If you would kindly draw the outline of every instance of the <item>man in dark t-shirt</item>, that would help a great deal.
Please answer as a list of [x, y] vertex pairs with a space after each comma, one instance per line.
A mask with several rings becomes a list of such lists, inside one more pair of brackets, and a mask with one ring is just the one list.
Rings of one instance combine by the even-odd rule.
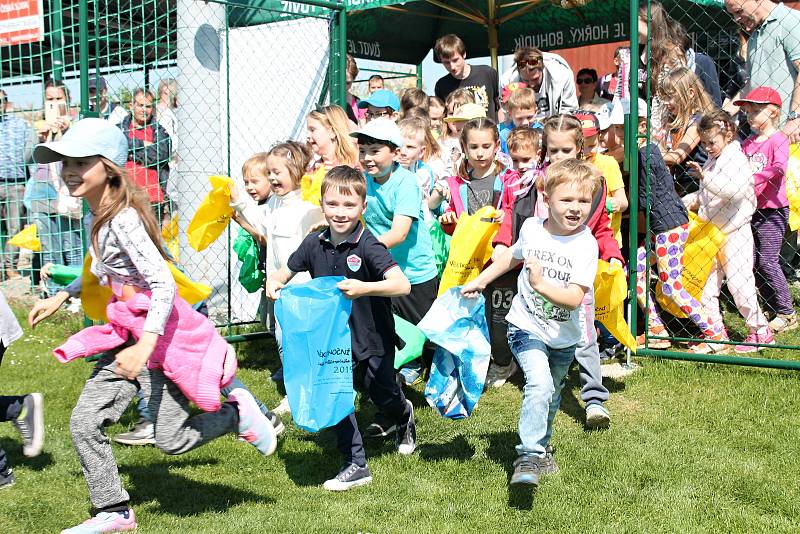
[[435, 86], [435, 95], [444, 101], [450, 93], [460, 88], [467, 89], [474, 94], [475, 102], [483, 106], [486, 110], [487, 117], [497, 122], [497, 111], [499, 107], [498, 94], [499, 79], [497, 71], [489, 66], [479, 65], [473, 66], [466, 63], [466, 50], [463, 42], [457, 35], [449, 34], [438, 39], [434, 47], [435, 55], [449, 73], [438, 80]]

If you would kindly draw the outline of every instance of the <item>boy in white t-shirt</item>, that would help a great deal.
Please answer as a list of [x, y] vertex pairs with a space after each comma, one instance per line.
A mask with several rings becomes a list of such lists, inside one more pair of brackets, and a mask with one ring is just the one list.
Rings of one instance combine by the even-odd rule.
[[507, 316], [509, 345], [526, 377], [519, 426], [521, 444], [517, 446], [518, 455], [510, 483], [538, 485], [540, 475], [556, 472], [558, 468], [549, 447], [553, 422], [560, 403], [561, 391], [569, 368], [574, 358], [576, 345], [581, 339], [581, 323], [578, 310], [586, 293], [592, 290], [597, 269], [598, 245], [585, 223], [600, 182], [592, 165], [584, 161], [569, 159], [550, 165], [546, 172], [544, 199], [549, 209], [548, 219], [531, 217], [523, 223], [518, 240], [475, 279], [462, 287], [462, 295], [475, 298], [488, 284], [524, 261], [525, 265], [518, 278], [518, 289]]

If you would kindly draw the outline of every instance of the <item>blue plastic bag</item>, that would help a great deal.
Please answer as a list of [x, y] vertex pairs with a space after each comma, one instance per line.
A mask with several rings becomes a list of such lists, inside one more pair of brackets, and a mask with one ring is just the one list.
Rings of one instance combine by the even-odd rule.
[[306, 283], [288, 285], [281, 290], [280, 298], [275, 303], [276, 317], [282, 332], [284, 383], [293, 418], [297, 426], [312, 433], [335, 424], [354, 412], [355, 393], [353, 385], [351, 342], [351, 332], [348, 323], [352, 304], [335, 285], [345, 277], [318, 277]]
[[429, 339], [438, 346], [434, 353], [431, 373], [424, 393], [428, 403], [446, 417], [456, 419], [467, 417], [472, 413], [482, 393], [490, 360], [491, 350], [483, 295], [471, 300], [460, 296], [460, 286], [451, 288], [437, 299], [418, 326]]

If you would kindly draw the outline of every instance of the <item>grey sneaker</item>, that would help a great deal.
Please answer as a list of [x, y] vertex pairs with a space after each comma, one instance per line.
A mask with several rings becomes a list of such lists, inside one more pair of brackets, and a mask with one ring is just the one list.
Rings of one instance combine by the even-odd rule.
[[269, 412], [265, 415], [274, 428], [276, 436], [284, 432], [285, 427], [280, 418], [273, 412]]
[[593, 403], [585, 406], [586, 420], [586, 426], [591, 429], [602, 429], [610, 427], [610, 415], [607, 409], [601, 404], [597, 403]]
[[113, 439], [116, 443], [127, 445], [139, 446], [144, 445], [153, 445], [155, 444], [153, 423], [141, 417], [134, 426], [127, 432], [116, 435]]
[[333, 478], [328, 480], [323, 484], [323, 488], [330, 491], [345, 491], [352, 488], [368, 484], [372, 482], [372, 478], [368, 466], [360, 467], [353, 463], [347, 465]]
[[402, 455], [411, 455], [415, 450], [417, 445], [416, 440], [416, 431], [414, 413], [414, 409], [411, 401], [406, 400], [410, 410], [410, 413], [408, 421], [404, 426], [397, 426], [396, 441], [398, 453]]
[[0, 490], [11, 487], [15, 484], [15, 478], [12, 470], [9, 466], [6, 469], [0, 472]]
[[24, 396], [22, 408], [17, 418], [12, 422], [19, 432], [23, 440], [23, 454], [27, 457], [33, 457], [39, 455], [43, 447], [44, 436], [43, 413], [43, 398], [41, 393], [32, 393]]
[[502, 366], [498, 365], [493, 362], [491, 363], [487, 372], [485, 383], [485, 388], [501, 388], [507, 381], [518, 369], [516, 362], [512, 359], [510, 364], [506, 366]]
[[524, 455], [517, 458], [514, 463], [514, 472], [511, 478], [510, 484], [529, 484], [534, 486], [538, 486], [540, 477], [546, 475], [558, 473], [559, 468], [554, 458], [553, 453], [548, 450], [543, 458], [530, 455]]

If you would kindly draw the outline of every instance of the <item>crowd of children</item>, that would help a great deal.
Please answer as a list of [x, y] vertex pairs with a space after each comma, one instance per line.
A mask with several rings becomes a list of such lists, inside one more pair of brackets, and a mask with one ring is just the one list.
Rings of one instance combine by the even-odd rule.
[[[519, 81], [502, 88], [501, 124], [489, 119], [486, 104], [464, 87], [437, 99], [412, 88], [399, 97], [371, 78], [368, 97], [348, 100], [349, 113], [335, 105], [316, 108], [307, 115], [307, 142], [285, 141], [247, 159], [242, 170], [243, 185], [230, 189], [234, 220], [260, 244], [266, 281], [260, 318], [281, 347], [281, 331], [271, 312], [283, 286], [326, 275], [347, 275], [338, 287], [353, 304], [350, 320], [354, 368], [362, 388], [380, 412], [364, 433], [370, 437], [394, 436], [399, 454], [413, 454], [417, 444], [414, 408], [401, 387], [418, 383], [430, 365], [431, 349], [394, 372], [394, 314], [417, 325], [435, 301], [440, 286], [430, 231], [435, 225], [452, 235], [462, 216], [492, 205], [499, 225], [492, 256], [480, 274], [460, 289], [468, 299], [484, 293], [492, 352], [486, 387], [500, 387], [521, 368], [523, 395], [512, 484], [538, 484], [541, 476], [558, 471], [550, 441], [564, 381], [573, 360], [578, 363], [587, 427], [602, 428], [611, 423], [600, 368], [601, 358], [615, 355], [622, 347], [594, 318], [593, 288], [598, 259], [623, 266], [627, 244], [623, 231], [629, 190], [621, 169], [624, 151], [622, 104], [547, 116], [537, 110], [537, 92]], [[650, 263], [654, 263], [660, 297], [678, 307], [700, 331], [701, 342], [688, 347], [698, 353], [723, 352], [731, 347], [718, 298], [724, 281], [750, 333], [734, 350], [751, 353], [775, 342], [774, 333], [797, 328], [797, 319], [777, 255], [789, 219], [785, 180], [789, 140], [775, 127], [780, 119], [781, 99], [772, 88], [759, 87], [740, 100], [753, 134], [740, 144], [734, 119], [714, 106], [692, 70], [677, 67], [659, 81], [659, 97], [668, 131], [661, 145], [639, 143], [639, 211], [649, 219], [649, 231], [640, 237], [636, 265], [638, 302], [647, 312], [646, 332], [639, 341], [652, 349], [671, 345], [662, 307], [652, 295]], [[154, 444], [171, 455], [185, 452], [232, 431], [266, 455], [275, 450], [280, 420], [260, 404], [243, 385], [232, 385], [236, 354], [223, 343], [213, 369], [198, 368], [187, 354], [176, 355], [178, 344], [207, 332], [206, 346], [217, 346], [209, 321], [178, 296], [148, 201], [125, 177], [127, 142], [118, 129], [98, 118], [76, 122], [62, 140], [39, 145], [34, 153], [38, 163], [63, 162], [62, 177], [72, 196], [85, 198], [91, 210], [91, 273], [113, 289], [113, 302], [126, 309], [147, 304], [135, 323], [110, 322], [135, 334], [132, 339], [102, 353], [74, 409], [70, 428], [97, 515], [66, 532], [80, 533], [130, 530], [137, 525], [102, 426], [118, 420], [137, 390], [143, 392], [154, 424]], [[713, 224], [724, 236], [701, 296], [691, 296], [683, 286], [681, 272], [690, 231], [690, 211], [698, 221]], [[323, 486], [337, 492], [373, 481], [354, 413], [334, 426], [343, 465]], [[35, 326], [81, 290], [81, 277], [64, 291], [34, 305], [28, 321]], [[191, 418], [188, 407], [201, 384], [226, 394], [227, 400]], [[441, 61], [464, 62], [463, 53], [451, 46]], [[197, 376], [192, 382], [170, 371], [189, 366]], [[66, 359], [78, 355], [77, 340], [61, 347]], [[640, 102], [639, 130], [647, 129], [645, 104]], [[276, 413], [289, 410], [284, 398]]]

